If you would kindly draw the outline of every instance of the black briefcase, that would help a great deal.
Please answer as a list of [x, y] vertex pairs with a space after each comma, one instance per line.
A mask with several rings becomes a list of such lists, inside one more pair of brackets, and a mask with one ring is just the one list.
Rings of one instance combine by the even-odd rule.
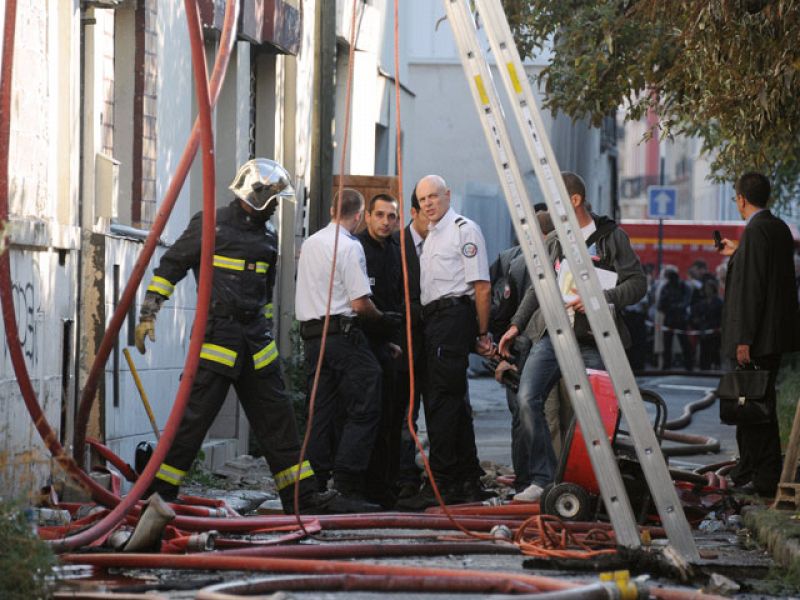
[[748, 368], [726, 373], [721, 377], [717, 391], [720, 402], [720, 419], [722, 423], [730, 425], [755, 425], [767, 423], [773, 419], [774, 405], [766, 399], [769, 377], [769, 371], [756, 368]]

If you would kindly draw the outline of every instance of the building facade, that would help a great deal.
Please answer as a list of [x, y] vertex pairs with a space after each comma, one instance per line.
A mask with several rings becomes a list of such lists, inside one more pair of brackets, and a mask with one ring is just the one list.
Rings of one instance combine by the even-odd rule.
[[[23, 349], [38, 398], [62, 445], [71, 450], [77, 405], [90, 366], [178, 164], [197, 114], [188, 34], [182, 0], [114, 0], [20, 0], [17, 19], [10, 144], [10, 219], [8, 240], [16, 315]], [[278, 301], [282, 325], [291, 320], [296, 239], [304, 234], [303, 207], [314, 202], [313, 176], [325, 168], [331, 177], [336, 114], [320, 112], [322, 92], [336, 94], [336, 80], [320, 81], [320, 61], [332, 51], [322, 47], [326, 31], [338, 37], [333, 50], [347, 51], [343, 0], [336, 22], [324, 18], [332, 3], [312, 0], [239, 0], [238, 36], [214, 115], [217, 205], [225, 205], [232, 197], [226, 188], [241, 163], [254, 156], [274, 157], [296, 176], [297, 202], [285, 202], [274, 220], [282, 241]], [[121, 350], [132, 344], [139, 304], [151, 274], [147, 272], [107, 363], [86, 434], [104, 441], [130, 463], [137, 443], [155, 438]], [[26, 493], [54, 479], [63, 479], [29, 420], [4, 343], [0, 367], [0, 495]], [[157, 340], [144, 356], [132, 353], [157, 420], [163, 428], [173, 404], [187, 348], [195, 305], [195, 283], [191, 274], [180, 285], [157, 319]], [[364, 75], [356, 77], [360, 116], [369, 114], [373, 133], [378, 122], [390, 129], [385, 99], [379, 98], [381, 72], [392, 75], [384, 61], [387, 2], [359, 3], [360, 20], [376, 29], [359, 42]], [[202, 172], [197, 160], [182, 188], [150, 268], [154, 267], [166, 247], [175, 240], [202, 204]], [[213, 464], [247, 450], [247, 427], [232, 397], [210, 435], [225, 441], [209, 445], [208, 457]], [[199, 0], [209, 73], [218, 53], [226, 1]], [[355, 137], [351, 169], [374, 161], [375, 144]], [[328, 148], [320, 147], [315, 131], [329, 130]], [[288, 326], [280, 330], [282, 348], [288, 346]], [[393, 161], [390, 151], [380, 164]]]

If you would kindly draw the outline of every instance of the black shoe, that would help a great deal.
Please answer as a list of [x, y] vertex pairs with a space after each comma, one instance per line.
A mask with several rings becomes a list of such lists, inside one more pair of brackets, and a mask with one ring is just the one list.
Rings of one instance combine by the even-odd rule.
[[[299, 498], [298, 507], [300, 515], [312, 515], [327, 514], [327, 507], [338, 493], [334, 490], [327, 490], [323, 492], [313, 492], [304, 494]], [[286, 514], [294, 514], [294, 503], [290, 500], [288, 503], [284, 501], [284, 507]]]
[[378, 490], [367, 490], [364, 496], [368, 501], [380, 505], [385, 510], [391, 510], [395, 505], [397, 501], [397, 497], [391, 490], [385, 489]]
[[[438, 506], [439, 503], [434, 493], [431, 485], [426, 481], [416, 495], [399, 500], [396, 505], [397, 510], [416, 511], [422, 511], [429, 507]], [[463, 492], [460, 484], [439, 484], [439, 491], [443, 501], [447, 505], [457, 504], [465, 502]]]
[[733, 493], [738, 494], [757, 496], [768, 498], [774, 497], [777, 490], [777, 485], [773, 486], [758, 486], [754, 481], [750, 481], [741, 485], [735, 485], [731, 488], [729, 488]]
[[350, 513], [378, 512], [382, 510], [380, 506], [367, 501], [362, 497], [346, 496], [334, 489], [322, 493], [318, 492], [304, 496], [300, 500], [299, 513], [305, 515], [337, 514]]
[[325, 507], [326, 511], [330, 514], [381, 512], [382, 508], [379, 504], [372, 503], [360, 495], [343, 494], [334, 490], [330, 490], [336, 492], [335, 496], [331, 500]]
[[729, 488], [730, 491], [734, 493], [739, 494], [755, 495], [757, 492], [755, 485], [752, 481], [749, 481], [740, 485], [735, 485]]
[[420, 490], [420, 485], [417, 483], [410, 482], [406, 482], [401, 484], [397, 493], [397, 499], [400, 500], [412, 497], [416, 495]]
[[418, 491], [415, 495], [398, 500], [396, 507], [399, 510], [418, 512], [430, 507], [439, 505], [431, 486], [425, 483]]
[[462, 487], [463, 493], [463, 502], [481, 502], [496, 497], [495, 493], [489, 490], [485, 489], [479, 480], [469, 480], [464, 482]]

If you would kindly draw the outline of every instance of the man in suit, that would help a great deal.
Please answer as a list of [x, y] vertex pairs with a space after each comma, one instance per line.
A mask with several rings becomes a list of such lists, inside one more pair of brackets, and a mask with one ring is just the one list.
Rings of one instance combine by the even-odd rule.
[[767, 397], [772, 407], [772, 419], [766, 424], [738, 425], [736, 435], [741, 458], [730, 475], [737, 486], [764, 495], [773, 495], [781, 474], [781, 451], [778, 425], [775, 410], [775, 382], [780, 364], [781, 354], [793, 350], [794, 326], [798, 305], [794, 289], [793, 240], [789, 227], [767, 209], [770, 196], [770, 183], [761, 173], [748, 172], [741, 176], [736, 185], [735, 201], [740, 214], [747, 224], [739, 243], [726, 239], [722, 240], [721, 254], [730, 256], [725, 283], [725, 298], [722, 317], [722, 355], [740, 366], [753, 365], [770, 372]]
[[[428, 229], [428, 219], [420, 209], [415, 188], [411, 197], [411, 220], [405, 228], [405, 249], [407, 265], [412, 332], [415, 382], [415, 392], [413, 414], [415, 428], [424, 379], [424, 341], [422, 335], [420, 292], [420, 263], [419, 259]], [[409, 398], [410, 378], [407, 359], [408, 353], [404, 350], [399, 370], [398, 389], [400, 403], [403, 407], [403, 416], [400, 471], [398, 479], [398, 499], [404, 499], [413, 496], [419, 490], [421, 471], [415, 462], [416, 446], [408, 428], [406, 416]], [[405, 350], [407, 344], [405, 332], [402, 332], [401, 345]], [[396, 235], [399, 242], [399, 231]]]

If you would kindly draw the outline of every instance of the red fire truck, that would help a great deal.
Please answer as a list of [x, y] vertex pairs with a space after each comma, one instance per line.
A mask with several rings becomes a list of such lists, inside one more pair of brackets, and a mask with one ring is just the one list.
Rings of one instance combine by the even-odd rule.
[[[687, 269], [697, 260], [705, 261], [711, 273], [725, 259], [715, 249], [713, 239], [713, 230], [719, 230], [723, 238], [739, 241], [745, 226], [745, 221], [695, 221], [665, 220], [663, 226], [663, 246], [662, 265], [676, 265], [682, 277], [686, 277]], [[642, 265], [651, 264], [655, 266], [658, 262], [658, 220], [623, 220], [621, 226], [630, 238], [633, 249], [638, 254]], [[800, 233], [797, 228], [790, 224], [796, 248], [800, 248]]]

